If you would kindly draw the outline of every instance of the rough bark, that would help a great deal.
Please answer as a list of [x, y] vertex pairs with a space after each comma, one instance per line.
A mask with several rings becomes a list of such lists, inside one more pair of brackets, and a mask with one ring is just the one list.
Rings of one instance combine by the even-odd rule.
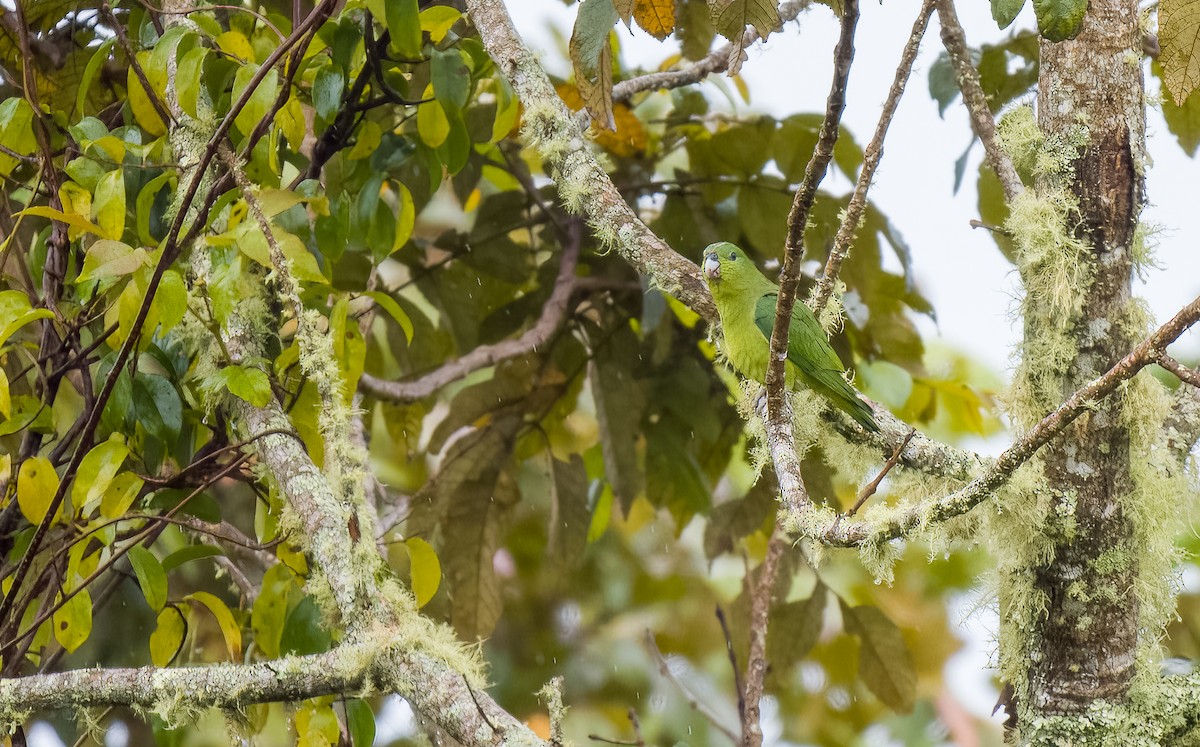
[[[1069, 188], [1080, 207], [1075, 235], [1087, 242], [1091, 279], [1072, 333], [1078, 351], [1062, 380], [1062, 393], [1069, 393], [1117, 363], [1137, 341], [1132, 325], [1120, 323], [1128, 313], [1132, 267], [1131, 246], [1141, 204], [1144, 143], [1144, 106], [1137, 1], [1133, 0], [1092, 0], [1082, 31], [1075, 40], [1059, 43], [1042, 42], [1037, 121], [1050, 141], [1086, 124], [1088, 141], [1074, 162]], [[1138, 600], [1132, 592], [1138, 568], [1132, 563], [1116, 571], [1096, 561], [1115, 552], [1131, 558], [1133, 527], [1125, 503], [1131, 492], [1129, 432], [1122, 419], [1123, 397], [1118, 393], [1100, 402], [1091, 414], [1081, 418], [1048, 448], [1044, 461], [1046, 477], [1062, 515], [1074, 515], [1074, 530], [1057, 538], [1051, 562], [1033, 569], [1036, 587], [1048, 601], [1039, 635], [1034, 637], [1029, 664], [1028, 708], [1032, 715], [1080, 714], [1096, 699], [1120, 699], [1126, 695], [1134, 670], [1138, 640]], [[1026, 321], [1026, 337], [1039, 334], [1035, 321]]]

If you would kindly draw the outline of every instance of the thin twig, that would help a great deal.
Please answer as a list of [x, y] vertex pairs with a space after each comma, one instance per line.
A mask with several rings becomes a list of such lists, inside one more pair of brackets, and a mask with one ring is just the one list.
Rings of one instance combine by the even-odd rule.
[[630, 707], [627, 712], [628, 717], [635, 735], [635, 744], [639, 747], [645, 747], [645, 741], [642, 732], [639, 718], [634, 708]]
[[867, 194], [882, 156], [884, 141], [900, 100], [903, 95], [922, 41], [934, 8], [934, 0], [924, 0], [905, 46], [873, 137], [865, 150], [863, 164], [853, 193], [837, 233], [823, 272], [817, 284], [812, 308], [818, 319], [832, 295], [843, 262], [850, 249], [867, 203]]
[[699, 701], [671, 670], [669, 663], [658, 647], [652, 632], [647, 629], [645, 637], [645, 642], [647, 649], [656, 661], [660, 674], [666, 679], [676, 686], [691, 708], [707, 719], [714, 727], [728, 738], [736, 745], [739, 741], [736, 734], [721, 722], [716, 715], [705, 705]]
[[995, 136], [995, 121], [979, 81], [978, 73], [973, 64], [963, 29], [956, 14], [953, 0], [936, 0], [943, 44], [953, 65], [964, 102], [969, 112], [972, 128], [984, 146], [988, 163], [999, 178], [1007, 201], [1011, 201], [1024, 191], [1024, 187], [1008, 155], [1001, 150]]
[[411, 402], [430, 396], [447, 385], [483, 368], [533, 352], [545, 346], [561, 327], [568, 317], [568, 304], [574, 288], [575, 274], [582, 238], [578, 221], [568, 228], [573, 237], [565, 244], [555, 286], [536, 323], [518, 337], [489, 345], [483, 345], [413, 381], [386, 381], [364, 373], [359, 381], [359, 388], [365, 393], [382, 400], [396, 402]]
[[772, 595], [778, 573], [779, 562], [787, 543], [783, 529], [777, 525], [769, 541], [766, 555], [763, 562], [749, 580], [751, 601], [750, 626], [750, 637], [745, 686], [745, 709], [742, 715], [742, 746], [747, 747], [760, 747], [763, 739], [761, 720], [761, 704], [768, 665], [766, 654], [766, 646]]
[[785, 511], [794, 512], [810, 502], [802, 480], [792, 430], [790, 408], [786, 395], [785, 370], [790, 323], [796, 298], [803, 252], [804, 231], [819, 185], [826, 173], [838, 135], [845, 102], [848, 78], [854, 55], [854, 36], [859, 15], [858, 0], [846, 0], [843, 9], [840, 37], [834, 50], [834, 71], [825, 114], [813, 154], [806, 167], [804, 179], [794, 198], [788, 217], [788, 229], [784, 260], [770, 345], [770, 353], [765, 380], [767, 399], [766, 435], [782, 494]]
[[1182, 381], [1189, 384], [1194, 387], [1200, 387], [1200, 372], [1185, 366], [1171, 356], [1164, 353], [1157, 362], [1165, 369], [1171, 372]]
[[861, 491], [856, 501], [844, 515], [852, 517], [870, 497], [875, 494], [882, 481], [891, 470], [899, 463], [901, 455], [916, 434], [916, 429], [913, 427], [898, 446], [880, 471]]
[[727, 655], [729, 659], [734, 679], [735, 689], [737, 693], [739, 718], [745, 719], [745, 695], [744, 684], [734, 647], [731, 633], [726, 616], [719, 604], [714, 611], [721, 627], [726, 646]]
[[969, 225], [973, 228], [981, 228], [1003, 236], [1012, 236], [1012, 232], [1002, 227], [988, 224], [976, 219], [969, 220]]

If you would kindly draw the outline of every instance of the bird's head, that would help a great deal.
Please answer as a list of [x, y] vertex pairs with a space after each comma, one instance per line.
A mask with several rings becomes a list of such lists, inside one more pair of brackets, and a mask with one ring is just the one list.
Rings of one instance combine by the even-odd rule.
[[734, 294], [749, 290], [762, 276], [750, 258], [737, 246], [728, 242], [718, 242], [708, 246], [704, 251], [702, 267], [704, 277], [713, 295]]

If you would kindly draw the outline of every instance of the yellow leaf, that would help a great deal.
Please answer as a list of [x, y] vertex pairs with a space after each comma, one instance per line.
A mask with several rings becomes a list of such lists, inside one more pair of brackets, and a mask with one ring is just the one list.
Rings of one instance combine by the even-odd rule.
[[[59, 188], [59, 196], [65, 213], [78, 216], [80, 220], [90, 223], [89, 219], [92, 208], [92, 193], [74, 181], [67, 181]], [[85, 231], [77, 226], [68, 225], [68, 238], [73, 241], [77, 239]]]
[[303, 141], [306, 131], [306, 122], [302, 105], [295, 97], [291, 97], [281, 109], [275, 114], [275, 120], [292, 150], [298, 149]]
[[126, 212], [126, 198], [123, 171], [119, 168], [105, 174], [97, 184], [93, 206], [93, 212], [95, 220], [102, 230], [102, 235], [109, 239], [120, 240], [124, 231]]
[[167, 606], [158, 614], [156, 628], [150, 637], [149, 643], [152, 662], [156, 667], [167, 667], [182, 645], [186, 630], [186, 624], [182, 614], [175, 606]]
[[666, 38], [674, 30], [675, 12], [675, 0], [635, 0], [633, 11], [633, 17], [641, 28], [660, 41]]
[[440, 586], [441, 574], [440, 562], [432, 546], [426, 541], [417, 537], [410, 537], [404, 542], [410, 557], [411, 586], [419, 608], [430, 602]]
[[53, 631], [55, 639], [69, 652], [73, 652], [86, 641], [90, 634], [92, 627], [92, 605], [89, 593], [86, 588], [78, 590], [53, 616]]
[[97, 225], [83, 217], [51, 208], [47, 206], [34, 206], [15, 213], [13, 217], [29, 215], [47, 218], [65, 223], [70, 227], [85, 232], [97, 235], [103, 235], [103, 230]]
[[152, 102], [151, 95], [156, 96], [161, 102], [166, 82], [165, 70], [160, 75], [149, 69], [147, 64], [151, 53], [143, 50], [137, 54], [137, 58], [151, 85], [156, 91], [152, 93], [146, 91], [131, 65], [128, 71], [127, 79], [128, 102], [137, 124], [148, 133], [155, 137], [160, 137], [166, 133], [166, 126]]
[[330, 704], [308, 703], [296, 712], [297, 747], [327, 747], [338, 743], [340, 736], [340, 728], [336, 714]]
[[72, 501], [74, 509], [77, 513], [90, 504], [99, 500], [107, 490], [129, 453], [129, 449], [119, 435], [114, 433], [108, 441], [99, 444], [89, 451], [80, 463], [72, 489]]
[[[633, 157], [643, 154], [647, 147], [648, 141], [645, 129], [630, 107], [623, 103], [618, 102], [613, 105], [614, 130], [593, 130], [591, 134], [595, 142], [606, 150], [619, 157]], [[560, 84], [556, 90], [569, 108], [575, 111], [583, 107], [583, 101], [576, 87], [568, 84]]]
[[[418, 130], [422, 140], [426, 145], [436, 148], [446, 141], [450, 132], [450, 124], [442, 105], [436, 99], [422, 104], [418, 108], [417, 120]], [[431, 84], [426, 87], [422, 99], [433, 99], [433, 89]]]
[[[9, 382], [7, 376], [2, 368], [0, 368], [0, 414], [7, 418], [11, 417], [11, 403], [9, 386]], [[2, 473], [7, 477], [8, 467], [7, 462], [4, 466]]]
[[145, 482], [133, 472], [123, 472], [117, 475], [107, 487], [101, 499], [100, 510], [101, 516], [107, 519], [114, 519], [123, 515], [136, 499]]
[[381, 127], [373, 121], [367, 120], [360, 127], [355, 144], [346, 156], [348, 160], [359, 160], [370, 156], [380, 147], [382, 132]]
[[414, 201], [410, 191], [403, 183], [397, 182], [398, 190], [397, 198], [398, 206], [398, 213], [392, 251], [395, 252], [405, 245], [412, 236], [416, 217]]
[[235, 31], [231, 31], [220, 34], [215, 41], [220, 49], [244, 62], [255, 62], [254, 50], [248, 38], [242, 33]]
[[458, 10], [448, 6], [433, 6], [421, 11], [419, 15], [421, 30], [429, 33], [432, 42], [439, 44], [445, 36], [462, 15]]
[[241, 631], [231, 612], [225, 603], [219, 598], [208, 592], [196, 591], [184, 598], [199, 603], [206, 607], [215, 617], [224, 638], [227, 650], [232, 660], [239, 663], [241, 659]]
[[[24, 461], [19, 469], [17, 488], [17, 497], [20, 510], [27, 520], [38, 526], [46, 515], [60, 482], [59, 478], [49, 460], [43, 457], [32, 457]], [[53, 518], [56, 522], [61, 516], [61, 502]]]

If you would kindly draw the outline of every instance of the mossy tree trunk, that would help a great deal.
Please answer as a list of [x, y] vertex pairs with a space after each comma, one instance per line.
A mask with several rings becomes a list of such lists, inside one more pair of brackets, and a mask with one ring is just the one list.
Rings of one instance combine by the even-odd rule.
[[[1138, 654], [1139, 608], [1135, 518], [1131, 517], [1130, 433], [1120, 392], [1077, 421], [1047, 450], [1043, 462], [1053, 519], [1046, 523], [1053, 535], [1052, 559], [1030, 563], [1034, 588], [1046, 607], [1029, 646], [1027, 689], [1023, 693], [1022, 725], [1040, 716], [1081, 714], [1097, 700], [1121, 700], [1128, 695]], [[1093, 0], [1078, 38], [1060, 43], [1042, 41], [1037, 120], [1050, 148], [1080, 144], [1060, 185], [1069, 192], [1078, 208], [1065, 227], [1088, 246], [1081, 255], [1089, 282], [1073, 291], [1083, 294], [1066, 332], [1076, 351], [1061, 369], [1061, 391], [1064, 396], [1106, 371], [1134, 346], [1140, 333], [1131, 317], [1131, 280], [1135, 231], [1142, 203], [1144, 151], [1144, 86], [1141, 68], [1139, 15], [1137, 0]], [[1034, 320], [1026, 319], [1026, 350], [1033, 336], [1045, 333]]]

